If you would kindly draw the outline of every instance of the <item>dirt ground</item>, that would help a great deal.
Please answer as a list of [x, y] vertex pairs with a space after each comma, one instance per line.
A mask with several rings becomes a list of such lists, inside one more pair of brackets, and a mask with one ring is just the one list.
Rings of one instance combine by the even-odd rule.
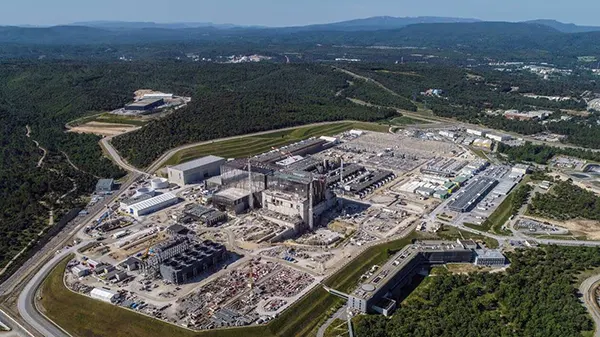
[[577, 235], [581, 234], [587, 236], [587, 239], [592, 240], [600, 240], [600, 222], [593, 220], [582, 220], [580, 219], [564, 221], [559, 221], [527, 216], [530, 218], [543, 222], [547, 222], [556, 225], [556, 226], [568, 229], [573, 235]]
[[105, 123], [92, 121], [94, 122], [89, 122], [76, 127], [71, 128], [68, 132], [84, 133], [88, 133], [95, 134], [103, 136], [113, 136], [132, 131], [140, 127], [125, 124]]

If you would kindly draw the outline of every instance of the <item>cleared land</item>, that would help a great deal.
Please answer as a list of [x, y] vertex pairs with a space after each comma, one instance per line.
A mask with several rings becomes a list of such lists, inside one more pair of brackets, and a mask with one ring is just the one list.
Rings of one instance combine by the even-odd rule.
[[101, 122], [92, 121], [69, 129], [69, 132], [81, 133], [85, 133], [96, 134], [102, 136], [114, 136], [118, 135], [138, 129], [139, 127], [134, 126], [126, 124], [122, 124]]
[[393, 118], [386, 122], [390, 125], [395, 126], [401, 126], [419, 124], [429, 124], [434, 122], [429, 120], [412, 118], [407, 116], [400, 116], [402, 117], [397, 117]]
[[353, 129], [359, 129], [378, 132], [388, 132], [388, 126], [373, 123], [355, 122], [342, 122], [316, 126], [301, 127], [290, 130], [274, 132], [257, 136], [251, 136], [224, 141], [219, 141], [182, 150], [173, 155], [164, 165], [174, 165], [197, 158], [208, 155], [216, 155], [227, 158], [242, 158], [251, 156], [271, 150], [272, 147], [279, 147], [312, 137], [335, 135]]
[[[41, 305], [48, 316], [74, 336], [95, 336], [128, 337], [132, 336], [159, 337], [167, 336], [228, 337], [246, 336], [251, 337], [299, 337], [311, 335], [326, 318], [326, 314], [333, 306], [339, 306], [342, 300], [319, 287], [310, 292], [275, 320], [264, 326], [237, 328], [194, 332], [112, 305], [88, 298], [82, 295], [74, 294], [63, 285], [63, 275], [70, 256], [59, 264], [50, 274], [41, 286], [42, 294]], [[361, 275], [374, 264], [380, 264], [396, 251], [408, 244], [414, 239], [420, 237], [419, 233], [413, 233], [407, 237], [369, 248], [331, 277], [325, 281], [327, 285], [342, 291], [350, 291], [357, 283]]]

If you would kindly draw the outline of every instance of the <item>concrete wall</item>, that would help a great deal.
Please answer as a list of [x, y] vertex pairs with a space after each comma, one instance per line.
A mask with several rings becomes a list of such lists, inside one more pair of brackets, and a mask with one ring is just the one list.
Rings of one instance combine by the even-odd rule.
[[183, 171], [175, 168], [168, 168], [168, 178], [169, 182], [182, 186], [189, 184], [197, 183], [209, 178], [220, 174], [220, 166], [227, 160], [223, 159], [222, 161], [218, 161]]

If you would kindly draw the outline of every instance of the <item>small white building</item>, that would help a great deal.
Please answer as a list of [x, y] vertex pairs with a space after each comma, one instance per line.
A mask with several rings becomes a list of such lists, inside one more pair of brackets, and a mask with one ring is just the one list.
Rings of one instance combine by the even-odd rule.
[[447, 130], [443, 130], [439, 132], [439, 136], [440, 135], [444, 137], [451, 138], [453, 139], [456, 138], [456, 133], [452, 131]]
[[506, 141], [511, 139], [511, 136], [505, 135], [487, 134], [484, 136], [495, 141], [499, 142]]
[[512, 167], [511, 172], [517, 174], [524, 175], [530, 172], [530, 166], [525, 164], [516, 164], [516, 165]]
[[138, 217], [152, 213], [173, 205], [179, 202], [179, 198], [172, 193], [165, 193], [154, 197], [129, 206], [129, 211], [127, 212], [135, 217]]
[[71, 272], [76, 276], [78, 277], [82, 277], [86, 276], [90, 274], [90, 268], [80, 264], [71, 268]]
[[469, 134], [481, 137], [486, 135], [486, 132], [481, 130], [473, 129], [466, 129], [467, 134]]
[[99, 288], [95, 288], [89, 293], [92, 298], [100, 300], [106, 302], [111, 303], [116, 299], [118, 298], [118, 294], [112, 291], [111, 291], [104, 289]]
[[165, 99], [173, 99], [173, 94], [167, 93], [149, 93], [143, 95], [142, 99], [156, 99], [160, 98]]

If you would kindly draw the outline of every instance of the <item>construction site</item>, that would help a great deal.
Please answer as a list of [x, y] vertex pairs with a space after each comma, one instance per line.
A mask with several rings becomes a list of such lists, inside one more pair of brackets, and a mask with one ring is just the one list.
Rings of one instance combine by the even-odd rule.
[[[404, 236], [421, 222], [422, 217], [440, 204], [443, 199], [434, 196], [441, 188], [452, 194], [467, 180], [464, 176], [476, 174], [487, 165], [460, 146], [444, 140], [424, 139], [405, 134], [387, 134], [354, 130], [332, 137], [311, 138], [249, 158], [232, 160], [210, 156], [167, 168], [169, 178], [144, 177], [107, 208], [105, 213], [81, 233], [81, 238], [92, 242], [80, 249], [68, 268], [66, 282], [72, 290], [182, 326], [197, 330], [267, 323], [326, 277], [372, 244]], [[419, 192], [426, 188], [434, 191], [426, 194]]]

